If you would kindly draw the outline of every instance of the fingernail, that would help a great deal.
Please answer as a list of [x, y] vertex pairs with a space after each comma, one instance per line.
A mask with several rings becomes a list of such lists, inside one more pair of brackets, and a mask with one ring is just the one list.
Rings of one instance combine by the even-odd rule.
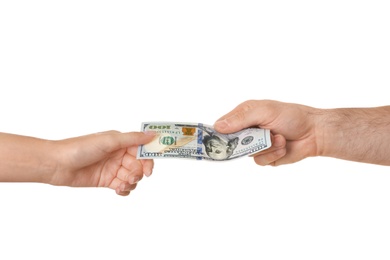
[[218, 121], [213, 125], [216, 126], [220, 129], [224, 129], [228, 128], [228, 123], [226, 122], [226, 118], [225, 120]]
[[283, 142], [281, 137], [280, 136], [276, 136], [274, 142], [274, 147], [279, 148], [279, 147], [283, 147]]
[[144, 133], [145, 135], [154, 136], [156, 135], [156, 132], [155, 131], [151, 131], [147, 130], [149, 131], [144, 131]]
[[136, 183], [140, 180], [139, 177], [135, 176], [136, 177], [133, 177], [131, 184], [135, 184]]
[[144, 174], [146, 177], [151, 177], [149, 176], [153, 173], [150, 171], [145, 171]]

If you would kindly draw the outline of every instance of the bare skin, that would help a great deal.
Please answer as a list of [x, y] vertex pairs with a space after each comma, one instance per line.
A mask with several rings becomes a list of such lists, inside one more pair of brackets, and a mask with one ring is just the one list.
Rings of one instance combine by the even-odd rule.
[[77, 187], [105, 187], [115, 190], [118, 195], [128, 196], [131, 190], [135, 189], [138, 181], [142, 179], [143, 175], [150, 176], [153, 169], [153, 160], [136, 160], [136, 153], [138, 145], [148, 143], [153, 139], [154, 133], [142, 133], [138, 132], [122, 133], [115, 131], [105, 132], [56, 141], [45, 140], [37, 138], [4, 133], [0, 133], [0, 182], [36, 182], [54, 185]]
[[272, 147], [259, 153], [254, 156], [255, 162], [260, 165], [270, 165], [275, 166], [297, 162], [308, 157], [319, 156], [324, 156], [359, 162], [390, 166], [390, 106], [366, 108], [346, 108], [322, 109], [296, 104], [267, 100], [249, 100], [244, 102], [215, 122], [214, 126], [217, 131], [226, 134], [238, 131], [248, 127], [259, 127], [271, 130], [273, 142]]

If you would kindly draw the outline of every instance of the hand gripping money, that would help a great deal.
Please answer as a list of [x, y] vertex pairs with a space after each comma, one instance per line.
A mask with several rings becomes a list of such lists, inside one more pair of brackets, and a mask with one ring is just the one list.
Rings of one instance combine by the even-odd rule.
[[255, 128], [248, 128], [232, 134], [221, 134], [214, 130], [212, 126], [196, 123], [157, 122], [144, 122], [141, 127], [142, 131], [156, 131], [156, 137], [149, 143], [144, 145], [140, 145], [138, 149], [137, 158], [141, 159], [160, 158], [176, 158], [203, 159], [215, 161], [223, 161], [241, 157], [253, 154], [271, 147], [270, 131], [265, 129]]

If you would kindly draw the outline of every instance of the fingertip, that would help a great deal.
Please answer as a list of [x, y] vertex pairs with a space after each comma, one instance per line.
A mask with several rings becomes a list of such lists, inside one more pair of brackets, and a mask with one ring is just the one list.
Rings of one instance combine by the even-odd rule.
[[144, 131], [143, 133], [148, 136], [155, 136], [157, 134], [156, 131], [146, 130], [148, 131]]
[[219, 132], [225, 132], [229, 130], [229, 125], [226, 119], [224, 119], [222, 120], [216, 121], [214, 124], [214, 128]]
[[117, 195], [122, 196], [128, 196], [130, 193], [130, 191], [126, 192], [123, 192], [117, 193]]
[[154, 161], [151, 159], [147, 159], [142, 161], [143, 167], [143, 173], [146, 177], [150, 177], [153, 171], [154, 165]]
[[152, 171], [150, 170], [146, 170], [144, 173], [144, 174], [146, 177], [150, 177], [152, 175]]
[[137, 140], [138, 142], [138, 144], [146, 144], [152, 141], [154, 137], [158, 134], [154, 131], [145, 131], [143, 132], [139, 132], [139, 133], [141, 136], [141, 138]]
[[[111, 135], [113, 136], [110, 138], [114, 138], [116, 139], [111, 139], [109, 144], [111, 147], [111, 149], [117, 149], [118, 147], [122, 148], [126, 148], [139, 145], [145, 144], [151, 142], [155, 134], [151, 133], [139, 132], [128, 132], [119, 134], [115, 135]], [[115, 142], [111, 141], [114, 140]]]
[[153, 164], [152, 166], [146, 167], [144, 169], [144, 174], [146, 177], [150, 177], [152, 175], [153, 169]]
[[277, 148], [281, 148], [286, 146], [286, 140], [283, 135], [278, 134], [276, 135], [274, 135], [273, 142], [273, 147]]
[[226, 134], [227, 134], [239, 131], [247, 127], [247, 126], [246, 122], [242, 120], [238, 114], [236, 114], [229, 117], [219, 121], [215, 122], [214, 126], [215, 130], [221, 133]]
[[131, 184], [127, 182], [122, 182], [117, 186], [115, 190], [117, 195], [124, 196], [128, 196], [132, 190], [133, 190], [137, 187], [137, 183], [133, 184]]
[[125, 191], [121, 190], [119, 186], [115, 189], [117, 195], [122, 196], [128, 196], [130, 193], [130, 191]]
[[142, 174], [141, 176], [134, 176], [129, 178], [129, 184], [135, 184], [139, 182], [142, 178]]

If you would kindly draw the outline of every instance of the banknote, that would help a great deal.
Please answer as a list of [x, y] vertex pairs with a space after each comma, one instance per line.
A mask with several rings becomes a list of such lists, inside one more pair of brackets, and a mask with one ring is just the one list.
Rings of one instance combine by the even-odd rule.
[[270, 131], [268, 129], [254, 128], [249, 128], [230, 134], [222, 134], [216, 131], [212, 126], [200, 123], [157, 122], [142, 122], [141, 131], [156, 131], [156, 136], [150, 143], [138, 146], [137, 157], [139, 159], [174, 158], [184, 158], [202, 160], [222, 161], [229, 160], [253, 154], [269, 148], [271, 145]]

